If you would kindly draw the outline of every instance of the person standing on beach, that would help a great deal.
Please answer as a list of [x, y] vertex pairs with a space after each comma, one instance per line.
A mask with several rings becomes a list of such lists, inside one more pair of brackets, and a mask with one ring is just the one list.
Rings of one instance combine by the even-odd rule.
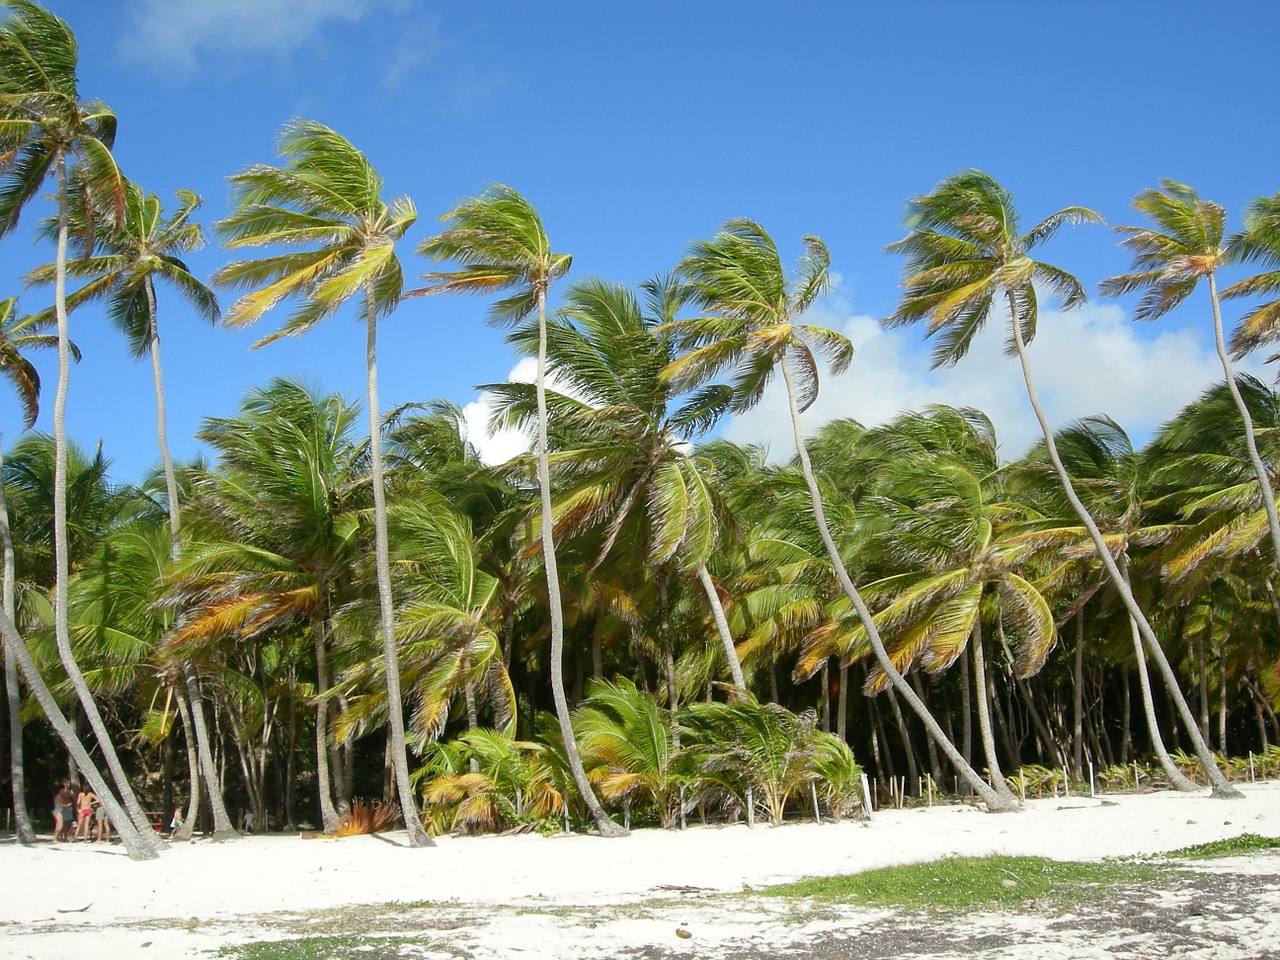
[[87, 784], [81, 784], [80, 791], [76, 798], [75, 808], [77, 812], [76, 828], [74, 838], [76, 842], [82, 841], [89, 842], [90, 838], [90, 831], [95, 809], [100, 805], [100, 801]]
[[54, 837], [55, 842], [62, 840], [70, 840], [70, 833], [74, 819], [74, 813], [73, 804], [75, 800], [75, 795], [71, 789], [69, 780], [63, 780], [59, 789], [53, 797], [53, 809], [55, 830]]
[[99, 801], [95, 811], [96, 823], [96, 827], [95, 842], [99, 843], [104, 842], [110, 843], [111, 837], [111, 822], [107, 814], [105, 807]]

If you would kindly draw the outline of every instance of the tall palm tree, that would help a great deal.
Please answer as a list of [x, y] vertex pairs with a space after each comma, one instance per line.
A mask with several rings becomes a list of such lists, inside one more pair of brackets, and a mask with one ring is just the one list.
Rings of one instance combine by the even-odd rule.
[[1086, 301], [1085, 289], [1075, 277], [1060, 268], [1033, 259], [1030, 253], [1067, 224], [1102, 222], [1097, 212], [1079, 206], [1060, 209], [1022, 234], [1012, 196], [986, 173], [969, 169], [944, 180], [932, 192], [912, 200], [908, 235], [887, 248], [906, 257], [903, 298], [897, 310], [883, 322], [891, 327], [926, 321], [929, 336], [938, 335], [932, 366], [953, 365], [965, 356], [975, 336], [999, 304], [1007, 309], [1009, 329], [1007, 350], [1018, 357], [1028, 396], [1042, 432], [1048, 457], [1074, 512], [1080, 518], [1113, 585], [1133, 618], [1180, 712], [1216, 797], [1241, 796], [1225, 779], [1195, 727], [1195, 722], [1164, 651], [1089, 511], [1081, 501], [1058, 454], [1051, 426], [1039, 400], [1027, 355], [1027, 342], [1034, 337], [1038, 320], [1037, 282], [1062, 299], [1062, 309], [1072, 309]]
[[1226, 248], [1230, 261], [1240, 263], [1259, 263], [1263, 268], [1263, 272], [1232, 284], [1221, 292], [1224, 299], [1259, 296], [1272, 298], [1248, 311], [1237, 326], [1231, 344], [1233, 356], [1238, 359], [1262, 344], [1273, 343], [1280, 332], [1280, 191], [1271, 196], [1256, 198], [1246, 210], [1244, 230], [1227, 240]]
[[[126, 185], [124, 216], [96, 231], [100, 251], [69, 263], [68, 274], [87, 282], [67, 297], [68, 310], [105, 298], [109, 319], [125, 335], [133, 358], [150, 357], [157, 412], [157, 436], [166, 490], [172, 559], [176, 562], [182, 546], [178, 485], [168, 442], [166, 403], [161, 360], [156, 289], [158, 279], [179, 292], [200, 318], [214, 324], [220, 314], [215, 294], [192, 274], [181, 256], [204, 246], [203, 230], [191, 220], [202, 199], [190, 191], [178, 191], [179, 208], [165, 217], [159, 198], [130, 183]], [[212, 805], [215, 841], [237, 836], [225, 807], [214, 762], [196, 673], [188, 662], [182, 668], [195, 729], [202, 774]], [[91, 220], [98, 215], [80, 190], [73, 191], [72, 220], [80, 233], [93, 230]], [[44, 265], [27, 276], [28, 283], [47, 283], [54, 279], [55, 265]]]
[[[123, 216], [124, 180], [111, 153], [117, 125], [115, 115], [101, 102], [80, 100], [76, 72], [79, 48], [68, 24], [29, 0], [6, 0], [7, 16], [0, 26], [0, 201], [0, 238], [13, 231], [24, 208], [51, 175], [57, 182], [57, 216], [54, 297], [58, 343], [58, 380], [53, 413], [56, 454], [54, 493], [55, 561], [55, 634], [60, 655], [132, 821], [149, 844], [160, 845], [131, 788], [99, 711], [74, 659], [68, 634], [68, 597], [66, 473], [66, 406], [71, 354], [66, 306], [66, 269], [70, 230], [72, 166], [89, 204], [101, 210], [104, 219], [111, 223]], [[84, 238], [85, 247], [92, 247], [92, 236]]]
[[381, 198], [383, 180], [363, 154], [341, 135], [318, 122], [296, 119], [284, 128], [278, 150], [288, 163], [284, 168], [257, 164], [231, 178], [237, 209], [214, 227], [228, 249], [277, 245], [305, 248], [298, 251], [231, 263], [217, 272], [214, 282], [249, 291], [231, 307], [225, 322], [235, 328], [251, 325], [282, 299], [295, 298], [299, 306], [277, 332], [258, 342], [257, 347], [285, 336], [299, 336], [339, 310], [352, 296], [362, 297], [366, 329], [366, 390], [375, 527], [375, 555], [382, 641], [388, 691], [388, 718], [399, 798], [412, 847], [433, 845], [420, 821], [409, 779], [394, 621], [383, 475], [376, 351], [378, 321], [394, 312], [403, 294], [403, 273], [394, 245], [417, 219], [416, 209], [407, 197], [388, 204]]
[[741, 412], [757, 403], [776, 370], [782, 373], [796, 448], [818, 530], [840, 584], [866, 630], [878, 662], [895, 689], [908, 702], [956, 768], [993, 811], [1014, 809], [1017, 803], [995, 793], [960, 755], [930, 712], [891, 661], [867, 606], [850, 578], [826, 518], [823, 500], [803, 437], [799, 414], [816, 399], [819, 383], [816, 353], [826, 357], [834, 374], [845, 371], [852, 359], [854, 349], [846, 337], [829, 329], [802, 322], [801, 317], [829, 287], [829, 251], [819, 238], [808, 235], [796, 278], [790, 278], [771, 237], [760, 225], [747, 219], [730, 220], [712, 240], [696, 242], [676, 269], [691, 286], [692, 301], [710, 311], [708, 316], [673, 321], [669, 326], [690, 352], [672, 362], [665, 374], [679, 387], [704, 384], [725, 368], [733, 368], [734, 409]]
[[1099, 286], [1104, 296], [1120, 296], [1139, 290], [1146, 291], [1135, 311], [1134, 320], [1156, 320], [1183, 302], [1204, 279], [1208, 285], [1215, 345], [1227, 384], [1243, 424], [1246, 447], [1262, 493], [1276, 567], [1280, 571], [1280, 520], [1268, 471], [1258, 452], [1253, 421], [1238, 387], [1224, 333], [1216, 273], [1228, 255], [1223, 243], [1226, 212], [1219, 204], [1201, 199], [1193, 188], [1167, 178], [1161, 181], [1160, 189], [1145, 190], [1133, 199], [1133, 206], [1151, 220], [1153, 227], [1119, 226], [1112, 228], [1125, 238], [1119, 244], [1133, 254], [1133, 273], [1108, 277]]
[[536, 380], [538, 432], [537, 452], [542, 544], [548, 588], [551, 636], [551, 679], [558, 722], [573, 778], [602, 836], [621, 836], [628, 832], [606, 815], [589, 783], [574, 738], [563, 678], [564, 621], [554, 537], [550, 484], [545, 372], [547, 348], [546, 315], [548, 293], [552, 282], [568, 273], [573, 257], [552, 252], [542, 221], [535, 208], [520, 194], [506, 185], [492, 185], [479, 197], [465, 199], [441, 217], [451, 227], [421, 244], [418, 251], [436, 262], [454, 261], [462, 266], [458, 271], [427, 273], [427, 293], [450, 292], [481, 294], [514, 289], [513, 294], [492, 304], [491, 321], [513, 325], [536, 312], [539, 338]]
[[[27, 347], [56, 346], [56, 338], [34, 332], [32, 318], [18, 318], [16, 297], [0, 300], [0, 371], [15, 389], [24, 412], [24, 430], [33, 426], [38, 414], [39, 376], [34, 366], [22, 353]], [[5, 679], [10, 736], [11, 775], [16, 834], [19, 842], [25, 845], [33, 842], [35, 837], [25, 799], [25, 779], [20, 690], [17, 663], [12, 651], [5, 644]], [[10, 621], [16, 622], [15, 586], [15, 555], [2, 479], [0, 479], [0, 542], [3, 548], [3, 611]], [[3, 478], [2, 437], [0, 433], [0, 478]]]

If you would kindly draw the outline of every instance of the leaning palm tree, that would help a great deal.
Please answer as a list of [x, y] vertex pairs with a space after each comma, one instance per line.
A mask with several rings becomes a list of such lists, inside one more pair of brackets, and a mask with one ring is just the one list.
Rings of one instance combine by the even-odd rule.
[[939, 338], [933, 352], [933, 367], [954, 365], [967, 354], [974, 338], [998, 305], [1007, 308], [1009, 328], [1006, 351], [1018, 357], [1028, 396], [1044, 437], [1046, 452], [1071, 507], [1082, 522], [1113, 585], [1133, 618], [1176, 704], [1216, 797], [1241, 796], [1225, 779], [1204, 742], [1163, 649], [1089, 511], [1078, 496], [1059, 455], [1052, 430], [1037, 394], [1027, 353], [1027, 342], [1034, 337], [1038, 320], [1037, 282], [1061, 298], [1063, 310], [1085, 303], [1085, 289], [1075, 277], [1060, 268], [1032, 259], [1031, 252], [1067, 224], [1102, 222], [1098, 213], [1083, 207], [1067, 207], [1048, 216], [1025, 234], [1019, 233], [1019, 218], [1011, 195], [986, 173], [972, 169], [947, 178], [930, 193], [912, 200], [908, 235], [887, 248], [906, 257], [903, 301], [885, 323], [889, 328], [926, 321], [928, 335]]
[[513, 294], [492, 304], [491, 321], [505, 325], [517, 323], [536, 312], [539, 338], [536, 380], [538, 435], [537, 453], [542, 545], [548, 589], [551, 636], [551, 679], [558, 722], [573, 778], [602, 836], [623, 836], [627, 831], [607, 816], [589, 783], [574, 739], [563, 676], [564, 621], [554, 537], [549, 473], [545, 375], [547, 349], [546, 308], [550, 284], [568, 272], [573, 257], [552, 251], [538, 211], [519, 193], [505, 185], [492, 185], [480, 197], [466, 199], [440, 218], [451, 225], [442, 233], [421, 243], [418, 251], [437, 262], [453, 260], [462, 266], [458, 271], [428, 273], [426, 293], [449, 292], [481, 294], [514, 289]]
[[[0, 371], [15, 389], [24, 412], [24, 430], [33, 426], [38, 414], [39, 376], [34, 366], [22, 353], [27, 347], [56, 346], [56, 338], [35, 332], [32, 318], [18, 318], [16, 297], [0, 300]], [[25, 782], [20, 690], [17, 663], [13, 652], [5, 645], [5, 676], [10, 736], [11, 774], [16, 835], [19, 842], [25, 845], [33, 842], [35, 837], [25, 799]], [[16, 622], [15, 581], [15, 555], [2, 479], [0, 479], [0, 542], [3, 547], [3, 612], [10, 620]], [[0, 443], [0, 478], [3, 474], [2, 443]]]
[[682, 388], [706, 383], [724, 369], [733, 369], [734, 409], [742, 412], [757, 403], [776, 370], [782, 373], [798, 457], [820, 535], [839, 582], [867, 633], [878, 662], [896, 691], [904, 697], [959, 772], [993, 811], [1015, 809], [1018, 802], [998, 795], [961, 756], [918, 695], [893, 664], [868, 609], [848, 573], [828, 523], [822, 497], [803, 436], [799, 415], [816, 399], [819, 383], [816, 353], [826, 357], [834, 374], [844, 371], [852, 360], [853, 347], [845, 336], [826, 328], [801, 322], [801, 315], [825, 293], [829, 284], [829, 251], [818, 237], [807, 236], [797, 279], [789, 277], [771, 237], [758, 223], [744, 219], [730, 220], [712, 240], [696, 242], [677, 270], [691, 286], [692, 301], [710, 311], [706, 316], [673, 321], [669, 327], [690, 352], [670, 363], [663, 375]]
[[249, 291], [231, 307], [225, 322], [234, 329], [254, 324], [279, 301], [293, 297], [300, 304], [279, 331], [257, 342], [258, 347], [285, 336], [299, 336], [339, 310], [352, 296], [362, 297], [366, 330], [366, 390], [375, 527], [375, 556], [382, 642], [388, 692], [388, 717], [397, 787], [411, 846], [432, 846], [418, 815], [409, 779], [394, 623], [383, 472], [376, 353], [377, 322], [394, 312], [403, 294], [403, 273], [394, 245], [416, 220], [416, 209], [407, 197], [388, 204], [381, 197], [383, 180], [363, 154], [341, 135], [318, 122], [296, 119], [283, 129], [278, 150], [289, 163], [283, 167], [256, 164], [231, 178], [237, 209], [214, 227], [229, 249], [277, 245], [305, 248], [292, 252], [232, 263], [217, 272], [214, 282]]
[[[109, 318], [126, 337], [133, 358], [150, 357], [157, 410], [157, 435], [164, 477], [169, 520], [171, 557], [176, 563], [182, 547], [178, 485], [168, 442], [166, 405], [160, 351], [156, 285], [158, 280], [178, 291], [199, 316], [213, 324], [220, 312], [214, 292], [192, 275], [181, 256], [204, 246], [203, 231], [191, 218], [202, 200], [191, 191], [178, 191], [179, 209], [165, 216], [159, 199], [130, 182], [126, 187], [124, 214], [117, 222], [104, 224], [97, 232], [100, 251], [69, 263], [68, 274], [87, 282], [67, 297], [68, 310], [105, 298]], [[233, 838], [237, 835], [226, 810], [213, 757], [197, 675], [189, 662], [181, 666], [193, 719], [203, 779], [211, 800], [216, 840]], [[96, 212], [79, 189], [73, 195], [72, 220], [79, 232], [92, 231]], [[54, 279], [55, 265], [44, 265], [27, 276], [28, 283], [48, 283]]]
[[[79, 48], [68, 24], [29, 0], [7, 0], [8, 17], [0, 25], [0, 237], [14, 230], [22, 211], [51, 175], [57, 182], [57, 213], [54, 303], [57, 324], [59, 373], [53, 413], [56, 454], [54, 494], [55, 560], [55, 635], [61, 659], [101, 748], [124, 805], [139, 832], [158, 847], [159, 843], [128, 781], [94, 699], [76, 663], [68, 635], [68, 596], [66, 472], [66, 405], [71, 355], [66, 306], [66, 269], [70, 232], [70, 185], [74, 175], [89, 204], [99, 209], [107, 222], [116, 222], [123, 213], [124, 181], [111, 153], [116, 130], [116, 117], [102, 102], [80, 100], [76, 75]], [[92, 236], [85, 237], [85, 247], [92, 247]]]
[[1215, 344], [1225, 379], [1241, 419], [1249, 458], [1259, 483], [1272, 543], [1272, 553], [1276, 566], [1280, 571], [1280, 520], [1268, 471], [1259, 454], [1251, 415], [1238, 386], [1224, 335], [1216, 272], [1228, 255], [1223, 244], [1225, 209], [1217, 203], [1201, 199], [1193, 188], [1166, 178], [1161, 181], [1161, 189], [1147, 189], [1133, 199], [1133, 206], [1152, 220], [1153, 227], [1119, 226], [1112, 228], [1125, 238], [1119, 244], [1133, 254], [1133, 273], [1106, 278], [1099, 287], [1104, 296], [1119, 296], [1139, 290], [1146, 290], [1134, 313], [1134, 320], [1155, 320], [1185, 301], [1202, 279], [1206, 281], [1210, 299]]

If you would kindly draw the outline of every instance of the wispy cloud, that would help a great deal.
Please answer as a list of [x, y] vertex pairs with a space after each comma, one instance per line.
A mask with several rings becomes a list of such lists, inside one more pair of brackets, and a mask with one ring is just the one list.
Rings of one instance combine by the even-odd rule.
[[196, 68], [203, 56], [224, 57], [229, 55], [286, 54], [310, 42], [319, 30], [332, 23], [352, 23], [376, 10], [402, 7], [402, 0], [181, 0], [132, 0], [129, 9], [133, 24], [125, 42], [125, 52], [138, 59], [182, 69]]
[[[1132, 324], [1119, 306], [1092, 304], [1072, 312], [1042, 311], [1037, 335], [1029, 350], [1039, 396], [1055, 429], [1084, 416], [1105, 412], [1123, 426], [1137, 445], [1145, 442], [1159, 425], [1223, 376], [1209, 339], [1187, 330], [1168, 330]], [[938, 403], [979, 408], [994, 421], [1004, 458], [1015, 459], [1041, 438], [1016, 359], [1003, 356], [1003, 324], [993, 320], [975, 341], [969, 355], [954, 368], [931, 371], [917, 331], [886, 331], [870, 316], [854, 315], [847, 304], [835, 297], [811, 313], [811, 320], [844, 331], [859, 351], [850, 370], [841, 377], [826, 376], [818, 399], [802, 419], [805, 430], [810, 433], [834, 418], [851, 417], [869, 426], [885, 422], [900, 413]], [[774, 458], [788, 458], [793, 450], [789, 418], [780, 384], [773, 384], [758, 407], [732, 420], [725, 432], [733, 441], [767, 443]], [[1259, 363], [1248, 361], [1242, 369], [1269, 380]]]

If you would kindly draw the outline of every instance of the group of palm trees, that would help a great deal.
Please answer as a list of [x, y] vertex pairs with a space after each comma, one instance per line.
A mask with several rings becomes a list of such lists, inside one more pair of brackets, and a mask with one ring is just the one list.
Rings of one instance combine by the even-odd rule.
[[[0, 39], [0, 237], [52, 179], [57, 197], [40, 231], [56, 245], [54, 261], [25, 279], [53, 293], [51, 308], [23, 316], [12, 299], [0, 304], [0, 362], [34, 423], [41, 386], [26, 351], [56, 346], [59, 361], [52, 436], [27, 435], [5, 454], [0, 520], [5, 549], [3, 617], [15, 815], [19, 839], [28, 840], [20, 671], [32, 699], [107, 809], [132, 857], [157, 853], [137, 787], [173, 789], [167, 753], [181, 727], [187, 755], [188, 837], [205, 796], [215, 836], [234, 836], [227, 795], [268, 821], [296, 824], [310, 810], [332, 832], [361, 792], [396, 798], [413, 846], [431, 844], [426, 825], [476, 828], [577, 814], [613, 836], [636, 814], [669, 826], [694, 810], [781, 819], [789, 804], [847, 810], [859, 758], [888, 780], [902, 768], [974, 792], [993, 812], [1019, 806], [1003, 770], [1034, 760], [1081, 776], [1086, 762], [1113, 767], [1150, 751], [1172, 784], [1191, 787], [1176, 749], [1186, 743], [1215, 796], [1232, 796], [1221, 755], [1277, 743], [1280, 530], [1269, 473], [1277, 457], [1277, 395], [1230, 363], [1274, 339], [1280, 308], [1280, 194], [1254, 202], [1239, 235], [1225, 237], [1225, 211], [1173, 180], [1135, 198], [1147, 225], [1118, 227], [1134, 271], [1103, 282], [1105, 295], [1145, 292], [1135, 316], [1155, 320], [1205, 284], [1225, 378], [1135, 451], [1120, 425], [1101, 415], [1054, 432], [1037, 399], [1028, 350], [1044, 292], [1069, 309], [1086, 300], [1076, 277], [1031, 255], [1064, 225], [1101, 221], [1091, 209], [1066, 207], [1022, 233], [1012, 197], [984, 172], [963, 171], [912, 202], [906, 236], [888, 248], [904, 257], [904, 297], [886, 325], [925, 323], [937, 365], [959, 362], [986, 321], [1005, 322], [1044, 440], [1018, 462], [1002, 462], [991, 422], [978, 410], [934, 407], [874, 428], [837, 420], [806, 440], [799, 417], [817, 396], [821, 366], [838, 375], [853, 361], [853, 344], [804, 316], [829, 288], [829, 251], [813, 236], [792, 270], [759, 223], [735, 219], [640, 289], [588, 278], [558, 290], [572, 257], [553, 251], [534, 206], [500, 184], [457, 204], [417, 251], [433, 265], [415, 288], [396, 250], [418, 216], [409, 199], [383, 200], [382, 180], [363, 153], [324, 124], [295, 119], [279, 137], [279, 165], [257, 164], [233, 176], [234, 211], [213, 228], [227, 250], [264, 249], [217, 271], [211, 284], [241, 293], [226, 310], [181, 259], [204, 242], [195, 194], [180, 192], [174, 213], [121, 174], [112, 157], [116, 117], [77, 91], [75, 38], [65, 23], [29, 0], [5, 0]], [[304, 333], [352, 303], [366, 319], [366, 432], [357, 437], [358, 410], [314, 384], [278, 379], [250, 392], [237, 416], [204, 423], [209, 461], [176, 466], [168, 455], [158, 321], [161, 285], [209, 321], [247, 327], [288, 301], [288, 317], [257, 345]], [[526, 429], [534, 452], [495, 468], [480, 463], [457, 408], [436, 401], [383, 413], [378, 398], [377, 325], [408, 297], [479, 293], [517, 351], [538, 358], [535, 383], [492, 385], [496, 424]], [[162, 469], [139, 487], [113, 487], [102, 452], [90, 457], [66, 438], [64, 400], [74, 354], [69, 314], [95, 300], [154, 369]], [[760, 449], [704, 438], [726, 415], [753, 407], [776, 375], [784, 385], [795, 438], [794, 461], [771, 464]], [[1226, 343], [1219, 298], [1260, 299]], [[1219, 266], [1258, 263], [1264, 272], [1218, 291]], [[1131, 677], [1141, 692], [1145, 735], [1131, 729]], [[863, 670], [864, 706], [848, 699], [849, 670]], [[1147, 679], [1148, 658], [1164, 683], [1164, 705]], [[1199, 716], [1184, 692], [1198, 685]]]

